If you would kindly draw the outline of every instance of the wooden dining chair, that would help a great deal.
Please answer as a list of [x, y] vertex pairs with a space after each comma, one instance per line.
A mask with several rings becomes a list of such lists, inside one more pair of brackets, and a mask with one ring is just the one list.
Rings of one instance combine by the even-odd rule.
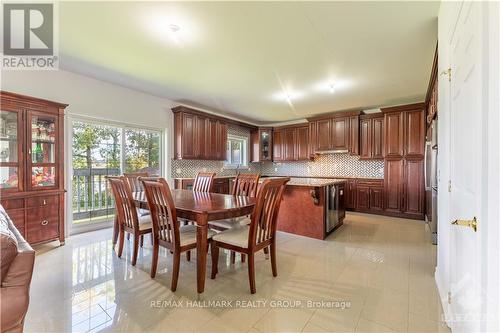
[[[180, 256], [182, 252], [188, 251], [196, 248], [197, 244], [196, 237], [196, 225], [190, 225], [180, 226], [169, 186], [165, 179], [161, 178], [157, 181], [144, 180], [143, 184], [152, 219], [153, 237], [153, 251], [151, 273], [151, 278], [155, 278], [158, 260], [159, 246], [163, 246], [171, 251], [173, 255], [173, 265], [171, 287], [172, 292], [176, 290], [179, 275], [180, 263]], [[216, 233], [209, 229], [207, 236], [208, 240]]]
[[130, 187], [125, 177], [109, 177], [108, 180], [110, 183], [115, 200], [116, 210], [119, 228], [119, 242], [118, 257], [121, 257], [123, 251], [125, 232], [134, 236], [134, 240], [132, 261], [132, 265], [135, 266], [139, 248], [139, 239], [143, 245], [143, 235], [152, 232], [152, 223], [151, 216], [149, 215], [140, 216], [135, 206]]
[[291, 178], [266, 179], [259, 188], [255, 207], [250, 219], [251, 224], [237, 228], [232, 228], [221, 232], [212, 237], [211, 251], [212, 263], [211, 279], [215, 279], [218, 269], [219, 248], [223, 248], [248, 255], [248, 272], [250, 288], [252, 294], [256, 293], [255, 278], [255, 264], [254, 257], [255, 253], [270, 246], [272, 272], [274, 277], [277, 277], [276, 254], [276, 223], [280, 206], [286, 184]]
[[199, 172], [196, 177], [194, 181], [192, 190], [198, 192], [212, 192], [213, 188], [214, 178], [216, 174], [215, 173]]
[[[239, 173], [234, 180], [232, 189], [231, 194], [237, 196], [242, 196], [255, 197], [258, 189], [260, 174], [243, 174]], [[218, 220], [209, 222], [210, 227], [216, 230], [221, 231], [247, 224], [250, 222], [249, 217], [241, 217], [243, 218], [226, 219], [222, 220]], [[235, 262], [235, 252], [231, 250], [231, 256], [230, 261], [233, 265]], [[245, 263], [245, 254], [241, 253], [241, 261]]]
[[148, 172], [137, 172], [133, 173], [123, 173], [123, 175], [126, 179], [129, 184], [130, 188], [132, 192], [138, 192], [143, 191], [143, 187], [141, 182], [140, 179], [142, 177], [148, 177], [150, 176]]

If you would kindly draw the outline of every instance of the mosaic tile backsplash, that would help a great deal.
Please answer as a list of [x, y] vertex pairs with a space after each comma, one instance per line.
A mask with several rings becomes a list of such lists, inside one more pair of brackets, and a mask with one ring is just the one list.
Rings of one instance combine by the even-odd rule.
[[[257, 163], [250, 163], [249, 169], [243, 169], [238, 172], [249, 172], [253, 173], [257, 172], [266, 175], [306, 176], [331, 177], [379, 178], [384, 178], [384, 161], [375, 161], [359, 160], [358, 157], [347, 154], [326, 154], [317, 156], [314, 161], [304, 161], [275, 163], [271, 162]], [[172, 159], [172, 178], [188, 178], [195, 177], [198, 171], [214, 172], [222, 176], [236, 175], [236, 170], [232, 169], [224, 169], [224, 161], [179, 160]]]
[[[379, 178], [381, 180], [384, 176], [384, 160], [361, 160], [356, 156], [352, 156], [346, 153], [333, 154], [317, 155], [314, 161], [304, 161], [275, 163], [271, 162], [255, 163], [250, 163], [248, 169], [242, 169], [237, 171], [241, 172], [260, 173], [264, 175], [308, 176], [329, 177]], [[229, 176], [237, 174], [235, 169], [225, 169], [223, 161], [178, 160], [172, 159], [172, 178], [194, 178], [198, 172], [214, 172], [221, 176]], [[249, 138], [250, 134], [247, 130], [237, 127], [229, 127], [228, 134], [233, 135], [246, 136]]]
[[319, 155], [312, 161], [304, 161], [275, 163], [269, 162], [261, 164], [261, 173], [267, 175], [311, 176], [326, 177], [343, 177], [366, 178], [384, 178], [384, 161], [372, 160], [361, 160], [356, 156], [352, 156], [346, 153], [331, 154]]

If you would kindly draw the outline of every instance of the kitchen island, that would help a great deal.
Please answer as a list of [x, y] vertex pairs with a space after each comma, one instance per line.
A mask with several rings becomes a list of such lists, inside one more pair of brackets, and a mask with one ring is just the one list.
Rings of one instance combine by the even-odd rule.
[[304, 236], [323, 240], [333, 231], [342, 225], [345, 216], [344, 195], [344, 190], [346, 182], [344, 179], [299, 178], [292, 178], [287, 184], [281, 205], [277, 223], [277, 230]]

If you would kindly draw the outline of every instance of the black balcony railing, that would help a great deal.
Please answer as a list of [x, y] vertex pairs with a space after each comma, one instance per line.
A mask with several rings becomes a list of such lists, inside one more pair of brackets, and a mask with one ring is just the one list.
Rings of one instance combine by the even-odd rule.
[[111, 189], [105, 176], [117, 176], [122, 174], [119, 168], [89, 168], [87, 169], [74, 169], [72, 183], [73, 189], [72, 193], [73, 213], [73, 218], [74, 222], [107, 216], [114, 214], [115, 204]]

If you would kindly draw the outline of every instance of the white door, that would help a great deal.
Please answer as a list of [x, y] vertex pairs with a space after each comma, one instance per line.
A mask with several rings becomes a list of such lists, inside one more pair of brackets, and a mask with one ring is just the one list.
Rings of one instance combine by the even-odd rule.
[[483, 76], [482, 65], [482, 3], [465, 1], [461, 5], [454, 31], [451, 35], [450, 45], [450, 64], [451, 70], [450, 95], [450, 127], [451, 131], [450, 152], [451, 175], [450, 214], [451, 219], [470, 220], [476, 217], [478, 221], [478, 229], [476, 233], [471, 227], [451, 225], [450, 260], [450, 303], [451, 317], [449, 321], [453, 332], [476, 332], [480, 330], [480, 315], [482, 311], [481, 300], [483, 296], [481, 285], [480, 249], [481, 219], [480, 215], [482, 171], [481, 165], [482, 157], [482, 120], [484, 105], [482, 89]]

